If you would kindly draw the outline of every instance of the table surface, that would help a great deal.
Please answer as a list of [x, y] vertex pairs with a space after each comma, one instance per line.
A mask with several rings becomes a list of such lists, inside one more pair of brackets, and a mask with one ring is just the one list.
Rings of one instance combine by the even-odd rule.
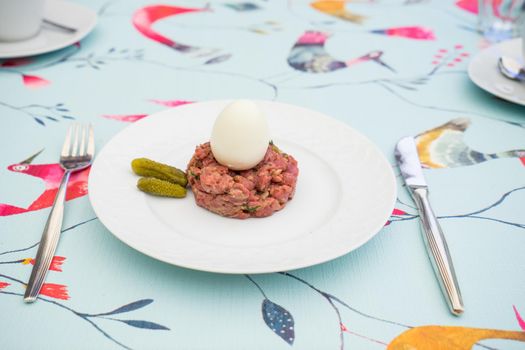
[[[475, 1], [348, 1], [346, 5], [341, 1], [170, 1], [162, 5], [138, 1], [79, 1], [99, 13], [97, 28], [79, 44], [39, 57], [0, 61], [0, 306], [1, 347], [7, 349], [291, 349], [467, 349], [480, 338], [492, 338], [475, 347], [489, 349], [524, 349], [525, 311], [525, 214], [525, 159], [521, 153], [503, 151], [525, 149], [525, 109], [484, 93], [469, 80], [466, 71], [469, 60], [483, 45], [475, 30]], [[228, 98], [255, 98], [282, 101], [321, 111], [351, 125], [375, 142], [393, 164], [393, 146], [402, 135], [417, 135], [433, 204], [448, 241], [467, 310], [460, 318], [448, 313], [421, 239], [417, 213], [398, 176], [399, 198], [390, 223], [363, 247], [331, 262], [296, 271], [261, 275], [224, 275], [193, 271], [156, 261], [120, 243], [97, 219], [86, 196], [88, 170], [78, 175], [70, 182], [63, 235], [39, 301], [29, 306], [21, 302], [41, 234], [61, 174], [56, 160], [70, 120], [93, 123], [98, 150], [118, 131], [149, 114], [185, 103]]]

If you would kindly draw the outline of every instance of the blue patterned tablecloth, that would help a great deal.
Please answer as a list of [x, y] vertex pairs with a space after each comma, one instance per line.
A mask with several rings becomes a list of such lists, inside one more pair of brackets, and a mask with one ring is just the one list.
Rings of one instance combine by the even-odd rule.
[[[0, 60], [0, 349], [386, 349], [468, 349], [457, 344], [486, 337], [500, 339], [482, 341], [479, 349], [525, 349], [525, 258], [525, 153], [525, 108], [498, 99], [478, 89], [466, 75], [469, 59], [485, 45], [476, 32], [476, 0], [284, 1], [273, 0], [171, 1], [167, 2], [84, 0], [83, 4], [99, 13], [97, 28], [83, 41], [60, 51], [36, 57]], [[87, 170], [70, 182], [63, 236], [38, 303], [25, 306], [22, 298], [44, 224], [61, 175], [56, 159], [70, 120], [93, 123], [98, 150], [116, 133], [131, 123], [163, 109], [185, 103], [227, 98], [252, 98], [277, 100], [319, 110], [347, 123], [373, 140], [393, 163], [394, 142], [407, 134], [418, 135], [419, 149], [432, 194], [432, 201], [449, 243], [466, 306], [465, 315], [456, 318], [448, 312], [427, 257], [420, 235], [417, 213], [399, 177], [399, 201], [388, 225], [366, 245], [332, 262], [287, 273], [248, 276], [205, 273], [164, 264], [135, 251], [118, 241], [96, 218], [87, 198]]]

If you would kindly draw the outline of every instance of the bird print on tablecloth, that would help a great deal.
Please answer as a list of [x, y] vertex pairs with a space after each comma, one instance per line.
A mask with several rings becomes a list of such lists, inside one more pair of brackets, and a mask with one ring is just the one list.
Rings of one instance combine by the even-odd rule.
[[357, 24], [362, 24], [365, 18], [364, 16], [358, 14], [351, 11], [346, 8], [346, 3], [352, 2], [348, 0], [316, 0], [312, 2], [311, 1], [310, 6], [316, 10], [328, 15], [347, 21]]
[[504, 158], [518, 158], [525, 166], [525, 150], [513, 150], [491, 153], [484, 153], [471, 149], [464, 141], [464, 133], [468, 128], [470, 124], [470, 120], [466, 118], [459, 118], [450, 121], [440, 126], [424, 132], [420, 134], [415, 138], [421, 163], [428, 168], [445, 168], [458, 167], [472, 165], [495, 159]]
[[488, 339], [504, 339], [525, 342], [525, 332], [519, 331], [514, 331], [490, 329], [484, 329], [464, 327], [444, 326], [422, 326], [412, 328], [402, 333], [389, 343], [386, 350], [406, 350], [410, 349], [417, 350], [470, 350], [480, 341]]
[[221, 49], [209, 48], [204, 48], [181, 43], [169, 38], [155, 30], [154, 27], [155, 23], [166, 18], [183, 14], [209, 12], [210, 11], [209, 7], [199, 8], [191, 8], [169, 5], [151, 5], [140, 8], [133, 14], [132, 21], [135, 28], [143, 35], [147, 38], [170, 48], [182, 54], [191, 54], [197, 57], [203, 57], [218, 53]]
[[[45, 208], [51, 207], [59, 187], [64, 171], [58, 163], [50, 164], [30, 164], [43, 150], [23, 161], [6, 167], [10, 171], [36, 177], [43, 180], [45, 189], [27, 208], [23, 208], [4, 203], [0, 203], [0, 216], [6, 216], [24, 213]], [[87, 181], [90, 168], [73, 173], [69, 181], [67, 188], [66, 200], [74, 199], [83, 196], [87, 194]]]
[[394, 72], [396, 71], [382, 60], [383, 51], [376, 50], [359, 57], [345, 61], [336, 59], [327, 52], [325, 48], [326, 40], [330, 37], [329, 33], [318, 31], [306, 31], [301, 35], [292, 48], [288, 57], [288, 64], [295, 69], [303, 72], [314, 73], [324, 73], [331, 72], [356, 65], [357, 64], [368, 62], [374, 62]]
[[[101, 116], [105, 118], [116, 120], [124, 122], [135, 122], [144, 118], [149, 115], [141, 112], [140, 114], [106, 114]], [[168, 107], [176, 107], [191, 103], [194, 101], [180, 100], [179, 99], [171, 100], [149, 99], [148, 101], [156, 104]]]

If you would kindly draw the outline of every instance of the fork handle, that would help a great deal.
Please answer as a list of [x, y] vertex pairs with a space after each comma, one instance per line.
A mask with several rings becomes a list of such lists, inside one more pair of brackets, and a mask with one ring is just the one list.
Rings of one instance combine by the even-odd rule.
[[63, 176], [49, 216], [43, 232], [31, 274], [24, 297], [25, 303], [30, 303], [35, 302], [44, 282], [59, 241], [62, 226], [67, 186], [71, 171], [66, 170]]

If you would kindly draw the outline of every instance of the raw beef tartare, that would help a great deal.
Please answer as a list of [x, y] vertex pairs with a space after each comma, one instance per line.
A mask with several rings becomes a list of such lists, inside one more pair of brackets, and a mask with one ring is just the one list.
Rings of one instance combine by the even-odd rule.
[[283, 208], [294, 195], [298, 174], [297, 161], [290, 155], [283, 153], [274, 144], [269, 145], [263, 160], [253, 168], [241, 171], [234, 171], [218, 163], [211, 152], [210, 142], [198, 146], [187, 168], [187, 174], [188, 180], [198, 205], [222, 216], [244, 219], [251, 217], [266, 217]]

